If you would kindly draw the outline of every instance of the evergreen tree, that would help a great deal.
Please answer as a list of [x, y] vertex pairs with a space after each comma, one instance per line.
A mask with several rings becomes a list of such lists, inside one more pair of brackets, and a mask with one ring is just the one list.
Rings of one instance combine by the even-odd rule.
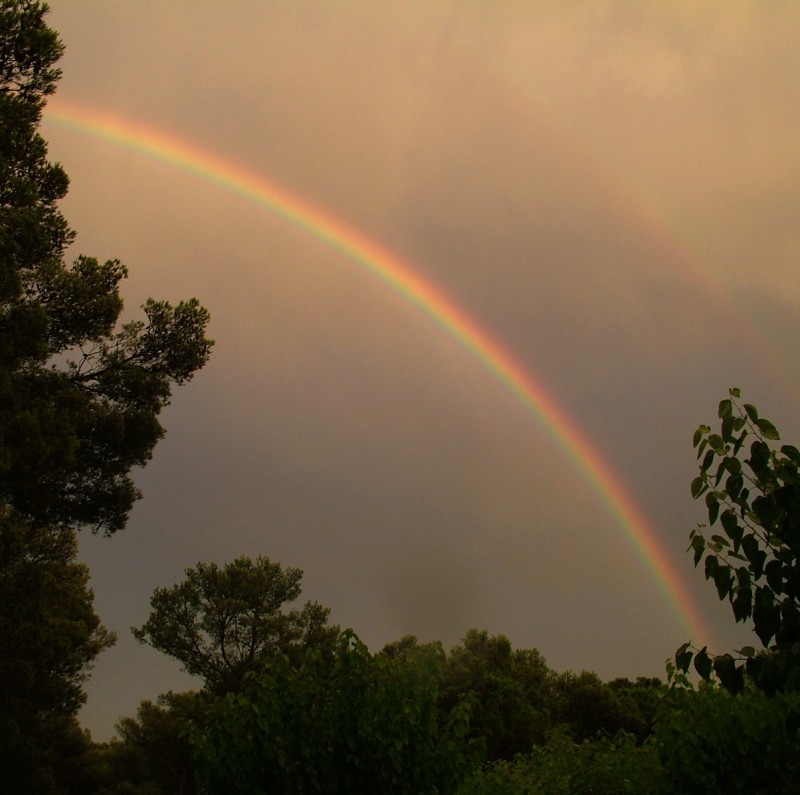
[[158, 418], [174, 384], [186, 383], [207, 360], [212, 342], [204, 336], [209, 316], [194, 298], [176, 305], [150, 299], [144, 306], [144, 319], [119, 323], [123, 305], [118, 288], [127, 271], [116, 259], [102, 263], [84, 255], [67, 265], [64, 254], [76, 238], [57, 206], [69, 187], [63, 167], [48, 161], [46, 143], [38, 131], [42, 111], [61, 74], [55, 65], [64, 50], [58, 36], [45, 22], [47, 6], [35, 0], [0, 0], [0, 705], [0, 766], [5, 772], [0, 792], [85, 792], [76, 773], [90, 742], [74, 717], [85, 696], [82, 687], [95, 656], [114, 641], [95, 613], [86, 567], [76, 563], [76, 531], [85, 526], [109, 535], [125, 526], [132, 504], [140, 495], [129, 475], [132, 467], [144, 465], [164, 432]]
[[184, 383], [206, 362], [212, 343], [204, 336], [209, 314], [193, 299], [172, 307], [168, 302], [149, 300], [144, 307], [145, 319], [118, 325], [123, 305], [118, 288], [127, 271], [117, 260], [103, 262], [81, 255], [68, 267], [63, 255], [75, 238], [56, 204], [67, 192], [68, 178], [60, 165], [48, 162], [46, 143], [37, 130], [47, 96], [53, 92], [60, 72], [54, 66], [64, 49], [56, 33], [45, 26], [46, 5], [32, 0], [2, 0], [0, 7], [0, 381], [0, 501], [37, 521], [86, 526], [110, 534], [124, 527], [133, 501], [140, 496], [129, 475], [131, 468], [145, 464], [164, 431], [157, 417], [169, 400], [171, 385]]

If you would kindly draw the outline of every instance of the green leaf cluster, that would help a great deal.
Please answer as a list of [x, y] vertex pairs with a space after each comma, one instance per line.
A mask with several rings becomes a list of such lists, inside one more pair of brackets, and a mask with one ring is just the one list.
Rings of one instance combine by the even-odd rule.
[[653, 740], [663, 766], [663, 792], [672, 795], [687, 793], [769, 793], [773, 795], [786, 795], [800, 791], [800, 693], [780, 693], [770, 697], [753, 687], [734, 696], [724, 688], [704, 685], [697, 690], [674, 690], [660, 712]]
[[709, 526], [719, 525], [721, 532], [708, 536], [702, 524], [690, 533], [690, 546], [696, 567], [702, 562], [706, 579], [714, 582], [720, 600], [729, 600], [736, 622], [751, 622], [755, 633], [768, 654], [757, 654], [750, 646], [739, 651], [736, 658], [729, 654], [713, 656], [704, 648], [696, 651], [688, 642], [677, 651], [672, 673], [684, 679], [693, 659], [696, 672], [706, 681], [715, 675], [731, 693], [744, 690], [746, 673], [767, 693], [800, 687], [800, 508], [800, 451], [792, 445], [775, 446], [781, 436], [772, 422], [760, 416], [755, 405], [740, 402], [740, 390], [734, 388], [718, 406], [719, 432], [714, 433], [709, 425], [701, 425], [692, 438], [700, 462], [699, 473], [690, 486], [694, 499], [705, 498]]
[[391, 793], [414, 795], [452, 792], [470, 763], [470, 744], [468, 740], [470, 705], [466, 699], [445, 715], [438, 714], [438, 690], [442, 661], [441, 649], [423, 646], [404, 656], [372, 655], [351, 631], [343, 634], [333, 667], [325, 663], [316, 649], [309, 652], [299, 669], [283, 658], [268, 661], [261, 671], [247, 676], [243, 691], [217, 699], [211, 709], [206, 727], [195, 738], [195, 759], [202, 792], [211, 794], [240, 793]]
[[550, 732], [545, 741], [527, 754], [521, 754], [509, 760], [501, 759], [475, 771], [467, 777], [458, 790], [456, 795], [644, 795], [660, 793], [664, 772], [656, 748], [650, 744], [639, 745], [631, 734], [620, 732], [612, 736], [604, 735], [578, 742], [562, 727]]

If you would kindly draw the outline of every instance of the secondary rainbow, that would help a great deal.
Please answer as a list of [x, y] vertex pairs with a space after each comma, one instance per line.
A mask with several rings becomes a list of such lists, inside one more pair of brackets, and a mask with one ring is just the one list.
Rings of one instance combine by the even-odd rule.
[[94, 109], [60, 101], [49, 104], [44, 119], [58, 125], [155, 158], [242, 197], [282, 217], [340, 251], [430, 317], [519, 399], [564, 451], [613, 516], [654, 577], [678, 621], [696, 644], [710, 642], [713, 636], [674, 565], [661, 544], [655, 531], [611, 468], [581, 430], [540, 383], [536, 381], [503, 345], [436, 287], [402, 259], [344, 221], [262, 177], [254, 175], [224, 159], [156, 129]]

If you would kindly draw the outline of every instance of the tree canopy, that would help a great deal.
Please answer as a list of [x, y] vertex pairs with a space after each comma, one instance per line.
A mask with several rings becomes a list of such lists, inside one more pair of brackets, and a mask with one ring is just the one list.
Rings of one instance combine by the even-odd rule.
[[199, 563], [186, 571], [186, 579], [172, 588], [156, 588], [151, 599], [152, 612], [146, 623], [133, 631], [136, 638], [179, 660], [188, 672], [202, 677], [210, 690], [217, 693], [241, 690], [246, 674], [259, 668], [265, 660], [285, 656], [295, 665], [300, 664], [307, 648], [317, 648], [329, 658], [335, 649], [339, 628], [328, 624], [330, 610], [310, 601], [302, 609], [285, 611], [283, 606], [296, 600], [301, 592], [302, 571], [295, 568], [285, 568], [263, 556], [254, 561], [242, 556], [221, 567], [214, 563]]
[[121, 529], [139, 492], [129, 475], [131, 468], [146, 464], [164, 431], [157, 417], [169, 400], [172, 385], [186, 382], [207, 360], [212, 343], [204, 335], [210, 315], [194, 298], [173, 306], [167, 301], [148, 300], [143, 307], [145, 318], [120, 323], [123, 304], [119, 288], [128, 271], [117, 259], [103, 262], [83, 254], [67, 266], [64, 255], [76, 237], [57, 207], [70, 183], [62, 167], [47, 160], [47, 144], [38, 132], [42, 110], [61, 73], [55, 66], [64, 46], [44, 21], [47, 5], [31, 0], [3, 0], [0, 10], [0, 306], [0, 501], [37, 521], [86, 526], [109, 534]]
[[468, 740], [469, 701], [463, 700], [444, 715], [437, 704], [442, 658], [435, 646], [419, 646], [400, 656], [374, 655], [349, 631], [341, 636], [333, 664], [326, 663], [317, 650], [306, 655], [298, 669], [285, 658], [270, 659], [259, 672], [247, 677], [243, 691], [215, 700], [202, 735], [197, 737], [195, 758], [200, 777], [208, 792], [387, 793], [422, 795], [454, 792], [465, 771], [473, 764], [471, 744]]
[[75, 562], [77, 542], [73, 529], [51, 525], [43, 526], [20, 517], [7, 507], [0, 507], [0, 705], [0, 768], [16, 771], [18, 791], [47, 791], [47, 772], [53, 760], [55, 748], [76, 732], [71, 720], [85, 699], [83, 685], [93, 662], [99, 653], [113, 643], [115, 637], [103, 627], [93, 607], [93, 594], [88, 586], [89, 574], [86, 566]]
[[536, 741], [541, 741], [550, 725], [549, 706], [552, 702], [554, 674], [538, 650], [514, 650], [508, 638], [503, 635], [492, 636], [486, 631], [472, 628], [468, 631], [460, 643], [453, 648], [447, 656], [443, 671], [441, 705], [448, 710], [469, 694], [474, 700], [471, 723], [471, 736], [484, 745], [487, 759], [512, 758], [514, 754], [528, 752]]
[[0, 767], [11, 772], [0, 785], [7, 792], [83, 791], [75, 760], [90, 744], [74, 717], [85, 698], [83, 686], [94, 658], [114, 640], [94, 611], [87, 567], [76, 562], [77, 530], [85, 526], [108, 535], [124, 527], [138, 491], [131, 478], [131, 469], [146, 464], [164, 431], [158, 416], [169, 401], [172, 387], [187, 381], [206, 363], [212, 343], [205, 335], [209, 314], [194, 298], [176, 304], [150, 299], [143, 306], [143, 319], [122, 320], [121, 283], [128, 271], [120, 262], [79, 255], [69, 265], [65, 258], [76, 237], [58, 208], [70, 184], [63, 167], [48, 160], [47, 144], [38, 131], [43, 109], [61, 74], [56, 65], [65, 47], [46, 22], [47, 5], [35, 0], [0, 0], [0, 704]]

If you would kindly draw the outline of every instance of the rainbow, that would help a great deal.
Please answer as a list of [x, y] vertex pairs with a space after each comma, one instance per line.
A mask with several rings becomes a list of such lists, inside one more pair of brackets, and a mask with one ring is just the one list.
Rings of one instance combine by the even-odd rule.
[[261, 177], [252, 174], [218, 156], [158, 130], [98, 110], [60, 101], [48, 105], [44, 118], [54, 124], [151, 157], [240, 196], [281, 217], [346, 255], [429, 317], [473, 356], [525, 406], [575, 464], [576, 468], [611, 513], [658, 584], [676, 620], [697, 645], [712, 641], [713, 636], [686, 586], [660, 542], [656, 532], [618, 478], [614, 471], [541, 383], [532, 378], [508, 350], [428, 280], [394, 254], [342, 220]]

